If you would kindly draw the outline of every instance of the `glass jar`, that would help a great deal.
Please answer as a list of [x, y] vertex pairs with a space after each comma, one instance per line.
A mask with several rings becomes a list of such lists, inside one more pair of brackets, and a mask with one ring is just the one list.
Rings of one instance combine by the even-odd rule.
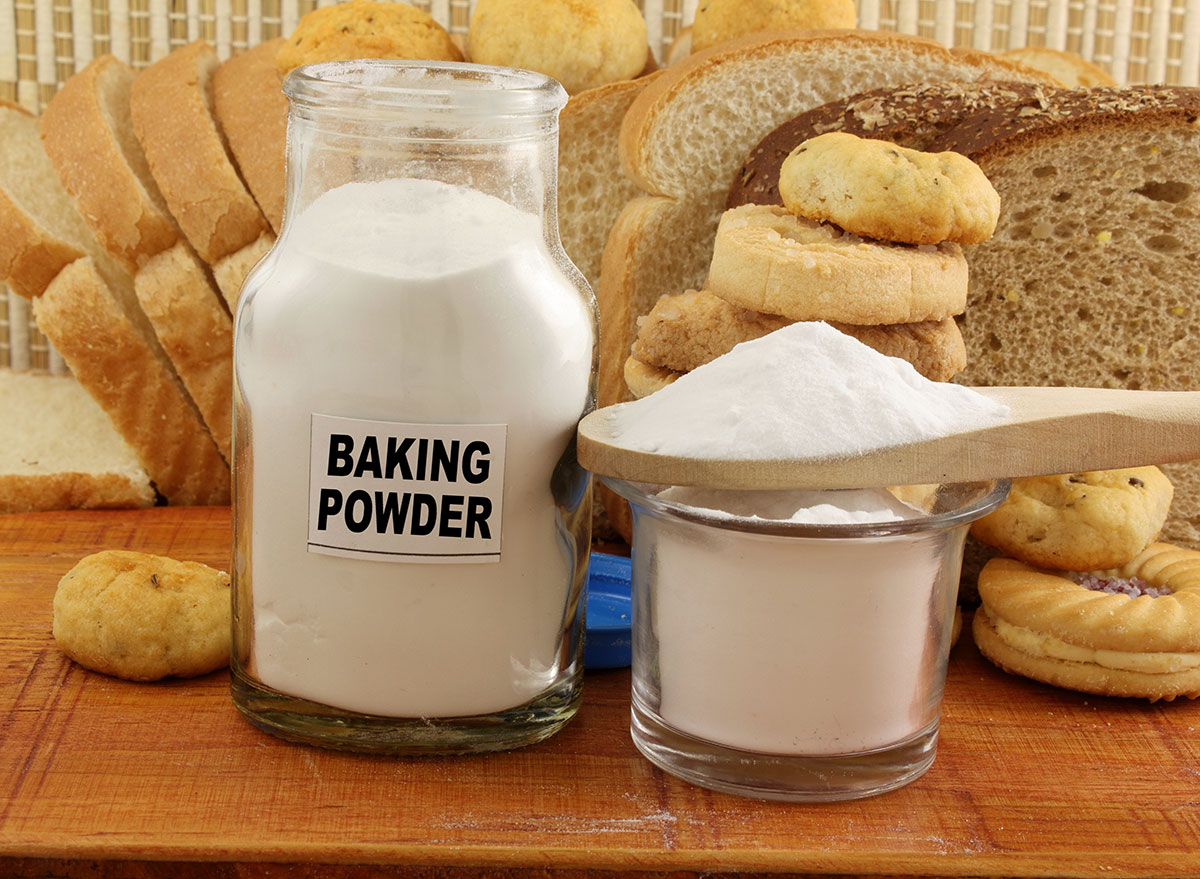
[[905, 498], [917, 507], [895, 506], [905, 518], [871, 521], [865, 507], [846, 506], [847, 492], [804, 492], [810, 522], [773, 518], [793, 496], [786, 492], [710, 492], [699, 506], [695, 492], [605, 478], [606, 483], [631, 503], [634, 523], [633, 566], [632, 737], [640, 752], [659, 767], [694, 784], [739, 795], [786, 801], [836, 801], [879, 794], [911, 782], [927, 770], [934, 760], [964, 543], [970, 523], [999, 505], [1008, 494], [1008, 481], [909, 488]]
[[282, 234], [242, 287], [235, 332], [234, 634], [231, 697], [250, 721], [286, 738], [337, 748], [398, 753], [460, 753], [510, 748], [545, 739], [570, 719], [579, 706], [584, 587], [591, 526], [589, 475], [577, 464], [573, 437], [578, 420], [594, 406], [595, 303], [586, 282], [561, 249], [556, 218], [557, 117], [567, 97], [559, 84], [537, 73], [464, 64], [357, 60], [303, 67], [289, 75], [288, 186]]

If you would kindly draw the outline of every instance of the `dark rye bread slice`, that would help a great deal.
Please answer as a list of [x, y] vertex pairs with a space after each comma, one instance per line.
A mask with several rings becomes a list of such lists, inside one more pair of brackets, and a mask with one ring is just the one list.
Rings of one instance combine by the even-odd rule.
[[780, 168], [791, 151], [806, 140], [831, 131], [845, 132], [862, 137], [889, 141], [913, 149], [924, 150], [936, 139], [968, 117], [980, 112], [1002, 108], [1040, 105], [1050, 93], [1062, 90], [1045, 85], [1011, 82], [982, 81], [978, 82], [937, 82], [871, 90], [822, 105], [795, 117], [772, 131], [756, 145], [733, 179], [726, 201], [726, 209], [748, 204], [782, 204], [778, 186]]
[[[965, 249], [970, 267], [970, 290], [962, 327], [969, 363], [957, 380], [974, 385], [1095, 386], [1161, 390], [1200, 390], [1200, 89], [1140, 86], [1055, 92], [1037, 106], [1021, 106], [1019, 113], [983, 111], [969, 116], [928, 144], [931, 150], [954, 149], [976, 160], [1001, 195], [1002, 210], [995, 235], [986, 243]], [[1162, 540], [1200, 548], [1200, 462], [1163, 466], [1176, 487], [1174, 500]]]

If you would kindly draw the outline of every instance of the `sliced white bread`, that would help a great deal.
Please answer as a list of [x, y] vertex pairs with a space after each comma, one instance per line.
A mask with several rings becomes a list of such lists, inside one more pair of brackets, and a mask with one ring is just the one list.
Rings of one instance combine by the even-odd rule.
[[42, 146], [36, 118], [17, 105], [0, 100], [0, 279], [20, 295], [31, 298], [40, 294], [64, 266], [85, 255], [91, 255], [101, 262], [106, 273], [119, 273], [119, 268], [103, 256], [87, 225], [64, 190]]
[[181, 385], [130, 292], [121, 295], [106, 284], [86, 256], [66, 266], [33, 304], [37, 325], [56, 347], [83, 388], [101, 405], [124, 440], [133, 448], [160, 493], [174, 505], [228, 504], [230, 495], [230, 471]]
[[100, 243], [133, 273], [146, 259], [176, 244], [181, 235], [152, 177], [146, 158], [133, 132], [130, 109], [130, 89], [136, 75], [131, 67], [113, 56], [106, 55], [96, 59], [66, 81], [43, 110], [40, 124], [45, 147], [63, 184]]
[[570, 98], [559, 119], [558, 217], [560, 235], [565, 251], [595, 290], [599, 285], [602, 252], [609, 230], [623, 206], [641, 191], [620, 169], [618, 142], [622, 120], [631, 103], [659, 73], [618, 82], [580, 92]]
[[176, 222], [199, 256], [209, 265], [247, 246], [268, 230], [268, 223], [234, 167], [212, 113], [212, 78], [219, 64], [215, 49], [205, 41], [197, 41], [177, 49], [137, 74], [130, 89], [130, 105], [133, 128], [146, 156], [152, 174]]
[[231, 57], [218, 67], [212, 78], [213, 111], [243, 179], [275, 232], [279, 232], [282, 222], [286, 181], [285, 162], [288, 104], [274, 58], [287, 38], [279, 37]]
[[[1200, 390], [1200, 89], [1142, 86], [1059, 91], [1022, 106], [979, 111], [929, 145], [931, 149], [956, 149], [976, 160], [1001, 195], [1002, 210], [996, 232], [990, 241], [965, 249], [971, 270], [968, 303], [962, 326], [969, 362], [959, 379], [965, 384], [1097, 386], [1155, 390]], [[1175, 485], [1174, 499], [1163, 537], [1175, 543], [1200, 547], [1200, 462], [1163, 466]]]
[[228, 313], [212, 291], [205, 269], [185, 242], [181, 242], [148, 260], [135, 276], [135, 288], [139, 302], [154, 327], [159, 340], [225, 460], [231, 462], [232, 426], [232, 364], [233, 326]]
[[0, 369], [0, 513], [28, 512], [67, 509], [135, 508], [154, 505], [155, 495], [148, 476], [130, 447], [115, 430], [107, 416], [70, 375], [49, 375]]
[[1043, 47], [1030, 47], [1006, 50], [1002, 55], [1048, 73], [1066, 87], [1072, 88], [1079, 87], [1114, 86], [1118, 84], [1108, 71], [1074, 53]]
[[235, 253], [223, 258], [211, 267], [213, 276], [228, 306], [231, 313], [236, 313], [236, 308], [242, 285], [248, 274], [269, 250], [275, 241], [275, 236], [267, 231], [255, 241]]
[[[702, 287], [727, 190], [740, 164], [758, 141], [785, 120], [827, 101], [870, 88], [944, 79], [969, 81], [988, 78], [1046, 82], [1046, 75], [986, 53], [952, 50], [922, 38], [868, 31], [803, 31], [750, 36], [695, 53], [666, 70], [635, 99], [625, 116], [620, 135], [621, 163], [643, 194], [628, 203], [614, 223], [603, 253], [598, 298], [601, 324], [599, 402], [605, 406], [629, 398], [622, 371], [636, 332], [636, 322], [661, 294]], [[617, 529], [629, 535], [628, 513], [612, 495], [602, 495]]]

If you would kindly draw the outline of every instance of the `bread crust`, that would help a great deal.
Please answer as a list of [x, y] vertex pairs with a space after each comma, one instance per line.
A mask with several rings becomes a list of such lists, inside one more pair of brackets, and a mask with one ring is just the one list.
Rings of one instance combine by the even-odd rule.
[[131, 87], [131, 111], [134, 130], [145, 152], [153, 176], [181, 230], [204, 262], [211, 264], [249, 244], [267, 230], [267, 222], [233, 166], [211, 112], [209, 92], [218, 61], [215, 49], [202, 39], [177, 49], [139, 73]]
[[89, 257], [68, 264], [33, 305], [38, 326], [60, 353], [80, 383], [108, 414], [117, 430], [135, 451], [160, 493], [173, 505], [227, 505], [230, 497], [230, 472], [190, 401], [163, 361], [157, 357], [112, 298]]
[[[110, 54], [97, 58], [67, 80], [43, 110], [40, 121], [43, 142], [63, 184], [100, 243], [131, 273], [147, 258], [173, 245], [180, 237], [179, 230], [149, 176], [149, 169], [138, 145], [130, 138], [125, 150], [113, 126], [123, 123], [113, 115], [128, 115], [129, 90], [135, 76], [131, 67]], [[106, 110], [106, 102], [111, 100], [119, 106]]]
[[288, 103], [275, 62], [275, 56], [287, 39], [279, 37], [229, 58], [218, 67], [212, 79], [214, 112], [243, 178], [273, 230], [278, 233], [282, 224], [286, 183], [285, 161]]
[[223, 457], [227, 462], [232, 460], [232, 365], [233, 331], [232, 322], [211, 285], [203, 267], [184, 242], [148, 260], [134, 279], [136, 294], [161, 343]]
[[154, 505], [155, 494], [148, 481], [142, 485], [121, 474], [108, 472], [60, 472], [35, 475], [19, 474], [0, 474], [0, 513], [22, 513], [61, 510], [118, 509], [144, 508]]

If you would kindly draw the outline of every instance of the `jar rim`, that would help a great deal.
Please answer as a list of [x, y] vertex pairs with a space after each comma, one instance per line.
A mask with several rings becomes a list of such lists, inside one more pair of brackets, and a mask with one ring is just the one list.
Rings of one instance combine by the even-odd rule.
[[935, 508], [930, 512], [908, 519], [889, 521], [824, 524], [752, 517], [717, 512], [660, 497], [660, 493], [670, 486], [631, 482], [609, 477], [600, 477], [602, 482], [624, 499], [655, 516], [664, 516], [718, 529], [794, 538], [837, 539], [854, 539], [935, 532], [969, 524], [996, 508], [1007, 498], [1012, 482], [1008, 479], [971, 483], [949, 483], [938, 486], [938, 494], [957, 495], [944, 509]]
[[513, 116], [534, 117], [558, 113], [566, 103], [567, 97], [564, 87], [552, 78], [533, 71], [460, 62], [424, 61], [388, 59], [358, 59], [346, 61], [330, 61], [301, 66], [289, 72], [282, 89], [290, 101], [312, 107], [325, 107], [343, 112], [365, 107], [364, 97], [369, 96], [371, 110], [377, 112], [381, 109], [416, 109], [470, 116], [489, 117]]

